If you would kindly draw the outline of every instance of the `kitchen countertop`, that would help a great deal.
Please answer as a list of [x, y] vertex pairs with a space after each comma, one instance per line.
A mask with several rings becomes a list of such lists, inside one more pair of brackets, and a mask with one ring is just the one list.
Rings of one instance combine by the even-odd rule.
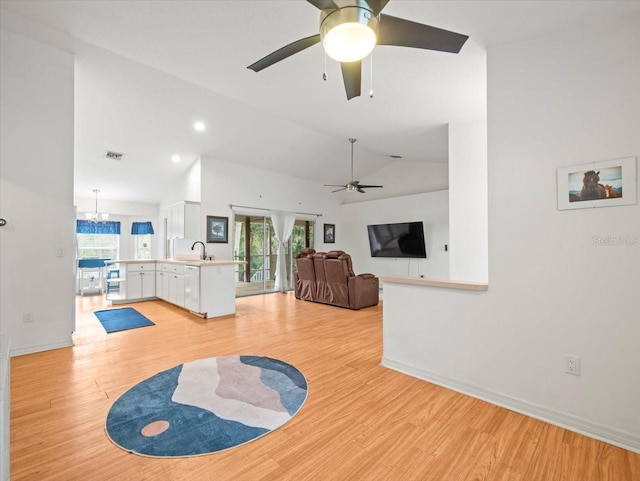
[[488, 283], [481, 282], [441, 279], [417, 278], [397, 276], [379, 276], [383, 283], [390, 283], [414, 285], [433, 287], [479, 291], [488, 291]]
[[139, 260], [113, 260], [104, 262], [106, 265], [117, 264], [125, 264], [146, 263], [150, 262], [174, 264], [194, 266], [198, 267], [217, 266], [230, 265], [245, 264], [246, 262], [242, 261], [220, 260], [183, 259], [147, 259], [143, 260], [137, 259]]

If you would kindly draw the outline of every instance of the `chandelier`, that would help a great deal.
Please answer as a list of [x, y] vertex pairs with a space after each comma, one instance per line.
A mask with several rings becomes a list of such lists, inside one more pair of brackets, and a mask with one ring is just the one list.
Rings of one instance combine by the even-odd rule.
[[85, 213], [86, 219], [90, 222], [96, 223], [99, 222], [105, 223], [108, 219], [109, 215], [108, 213], [98, 213], [97, 202], [98, 202], [97, 197], [100, 190], [96, 189], [92, 189], [95, 194], [95, 212], [92, 213], [90, 212]]

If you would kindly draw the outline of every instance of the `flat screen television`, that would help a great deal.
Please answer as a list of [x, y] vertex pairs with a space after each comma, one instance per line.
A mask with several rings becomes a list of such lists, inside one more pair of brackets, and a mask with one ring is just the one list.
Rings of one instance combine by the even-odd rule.
[[409, 258], [427, 258], [424, 234], [423, 222], [418, 222], [413, 222], [371, 225], [367, 225], [371, 256], [374, 257]]

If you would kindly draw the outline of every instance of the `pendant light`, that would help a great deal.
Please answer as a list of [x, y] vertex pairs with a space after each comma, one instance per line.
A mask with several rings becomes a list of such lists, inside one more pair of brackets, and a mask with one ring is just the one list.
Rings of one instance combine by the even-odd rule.
[[85, 213], [86, 219], [90, 222], [96, 223], [99, 222], [105, 223], [108, 219], [109, 215], [108, 213], [98, 213], [98, 193], [101, 191], [97, 189], [92, 189], [95, 194], [95, 212], [91, 213], [89, 212]]

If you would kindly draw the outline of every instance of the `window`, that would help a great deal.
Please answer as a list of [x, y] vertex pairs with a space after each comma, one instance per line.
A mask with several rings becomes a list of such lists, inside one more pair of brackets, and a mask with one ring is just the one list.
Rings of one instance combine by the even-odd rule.
[[119, 247], [119, 234], [87, 234], [77, 233], [78, 253], [78, 258], [90, 258], [113, 259], [118, 259]]
[[[236, 288], [238, 296], [268, 292], [274, 292], [275, 272], [277, 261], [277, 240], [269, 217], [259, 216], [248, 216], [237, 214], [234, 218], [234, 260], [246, 261], [246, 264], [240, 264], [236, 266]], [[291, 237], [285, 246], [285, 253], [288, 270], [287, 289], [293, 289], [292, 283], [294, 266], [294, 256], [304, 247], [313, 246], [314, 222], [296, 219]]]
[[84, 220], [77, 220], [76, 225], [78, 252], [78, 258], [82, 259], [86, 258], [118, 259], [119, 252], [120, 222], [115, 222], [95, 223]]
[[133, 235], [134, 241], [135, 257], [133, 258], [142, 260], [147, 259], [151, 259], [151, 234], [146, 234], [144, 235]]
[[314, 223], [306, 220], [296, 220], [292, 234], [293, 253], [294, 255], [299, 253], [301, 249], [306, 248], [313, 247], [314, 243], [313, 237], [314, 235], [313, 231]]
[[147, 259], [151, 259], [151, 235], [155, 233], [151, 222], [147, 221], [145, 222], [132, 222], [131, 234], [134, 240], [134, 258], [143, 260]]

